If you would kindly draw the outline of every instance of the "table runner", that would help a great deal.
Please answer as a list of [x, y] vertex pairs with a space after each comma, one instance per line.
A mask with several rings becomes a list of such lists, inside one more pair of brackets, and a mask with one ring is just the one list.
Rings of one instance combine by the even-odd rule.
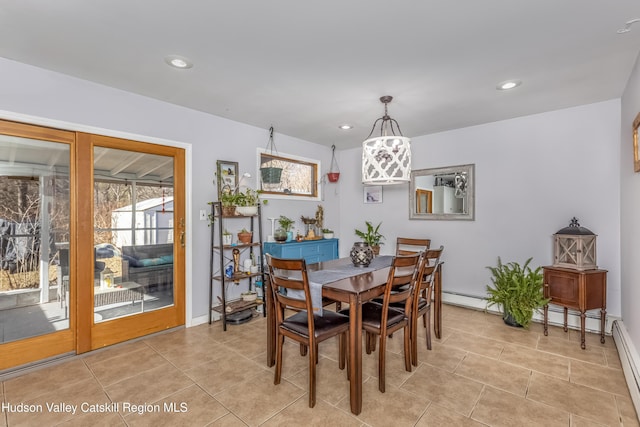
[[[345, 264], [331, 268], [314, 271], [308, 271], [309, 285], [313, 309], [320, 315], [322, 315], [322, 285], [332, 283], [350, 277], [365, 273], [371, 272], [391, 266], [393, 256], [384, 255], [373, 258], [368, 267], [357, 267], [352, 264]], [[304, 295], [302, 291], [295, 291], [289, 290], [288, 295], [293, 298], [304, 299]]]

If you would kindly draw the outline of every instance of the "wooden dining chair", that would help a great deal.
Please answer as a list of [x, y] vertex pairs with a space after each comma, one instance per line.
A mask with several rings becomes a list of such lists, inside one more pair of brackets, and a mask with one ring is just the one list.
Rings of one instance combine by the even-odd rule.
[[431, 339], [431, 305], [433, 293], [435, 277], [437, 270], [440, 266], [440, 260], [444, 247], [441, 246], [437, 249], [430, 249], [424, 253], [421, 268], [422, 270], [420, 274], [421, 278], [416, 286], [413, 303], [413, 312], [411, 318], [411, 358], [414, 366], [418, 366], [417, 357], [417, 339], [418, 319], [422, 317], [424, 326], [426, 330], [426, 345], [428, 350], [432, 350]]
[[410, 323], [413, 291], [417, 283], [419, 262], [421, 258], [421, 253], [404, 256], [397, 256], [393, 258], [383, 296], [382, 303], [371, 301], [362, 305], [362, 327], [365, 332], [365, 347], [368, 355], [375, 349], [376, 340], [379, 340], [379, 357], [378, 366], [379, 390], [385, 393], [385, 362], [387, 337], [397, 331], [404, 328], [404, 345], [405, 369], [411, 372]]
[[398, 237], [396, 243], [396, 255], [409, 255], [425, 251], [429, 249], [431, 241], [430, 239], [424, 239], [410, 238]]
[[[275, 258], [267, 253], [266, 258], [270, 277], [276, 318], [276, 356], [274, 380], [275, 386], [281, 382], [284, 337], [289, 338], [308, 348], [309, 366], [309, 407], [314, 407], [316, 402], [316, 366], [318, 358], [318, 343], [339, 335], [339, 369], [345, 369], [345, 355], [349, 322], [349, 317], [329, 310], [323, 310], [322, 315], [316, 314], [313, 308], [310, 293], [306, 264], [304, 259], [287, 259]], [[287, 291], [302, 291], [305, 298], [299, 299], [287, 295]], [[295, 314], [285, 317], [289, 312], [284, 310], [294, 310]]]

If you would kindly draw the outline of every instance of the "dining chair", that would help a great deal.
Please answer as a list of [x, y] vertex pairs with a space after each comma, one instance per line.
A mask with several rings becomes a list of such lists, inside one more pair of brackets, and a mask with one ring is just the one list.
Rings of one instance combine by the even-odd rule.
[[[339, 369], [344, 369], [346, 359], [345, 355], [349, 322], [349, 317], [329, 310], [323, 310], [322, 315], [316, 314], [312, 305], [306, 264], [304, 259], [285, 259], [277, 258], [267, 254], [266, 258], [270, 277], [276, 318], [276, 356], [274, 380], [275, 386], [281, 382], [284, 337], [290, 338], [308, 349], [309, 356], [309, 407], [314, 407], [316, 402], [316, 366], [318, 358], [318, 343], [326, 340], [335, 336], [339, 336]], [[301, 300], [291, 296], [292, 291], [301, 291], [304, 296]], [[287, 310], [294, 310], [295, 314], [284, 317], [291, 312]]]
[[409, 255], [425, 251], [429, 249], [431, 241], [430, 239], [424, 239], [410, 238], [398, 237], [396, 243], [396, 255]]
[[435, 278], [437, 270], [440, 266], [440, 258], [444, 248], [441, 244], [440, 248], [427, 250], [424, 254], [420, 274], [421, 279], [416, 286], [413, 303], [413, 312], [411, 318], [411, 358], [414, 366], [418, 366], [417, 357], [417, 339], [418, 319], [422, 317], [424, 326], [426, 330], [426, 345], [428, 350], [432, 350], [431, 339], [431, 323], [430, 319], [431, 311], [431, 305]]
[[362, 328], [365, 332], [365, 348], [368, 355], [375, 349], [377, 336], [379, 342], [378, 354], [379, 356], [378, 365], [379, 391], [385, 393], [385, 362], [387, 337], [397, 331], [404, 328], [404, 347], [405, 369], [411, 372], [410, 324], [412, 309], [411, 310], [413, 292], [418, 280], [419, 274], [418, 268], [422, 254], [418, 253], [410, 255], [394, 257], [392, 262], [384, 292], [382, 303], [371, 301], [362, 305]]

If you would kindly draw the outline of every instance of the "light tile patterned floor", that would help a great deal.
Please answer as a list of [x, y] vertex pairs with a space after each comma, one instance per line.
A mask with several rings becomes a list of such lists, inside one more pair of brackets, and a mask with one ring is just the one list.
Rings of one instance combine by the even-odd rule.
[[[507, 327], [497, 315], [446, 305], [443, 311], [443, 338], [433, 342], [433, 350], [427, 351], [424, 340], [424, 329], [420, 329], [419, 358], [421, 364], [410, 373], [405, 371], [402, 355], [402, 333], [395, 334], [388, 344], [387, 371], [387, 391], [383, 395], [377, 388], [377, 353], [365, 355], [363, 363], [363, 412], [357, 417], [350, 413], [346, 372], [337, 369], [337, 342], [322, 343], [318, 368], [317, 406], [308, 409], [307, 382], [307, 358], [300, 356], [298, 346], [287, 342], [282, 384], [273, 386], [273, 369], [266, 366], [265, 339], [265, 318], [259, 317], [244, 325], [229, 326], [227, 333], [217, 324], [177, 330], [80, 356], [3, 381], [0, 385], [0, 402], [6, 410], [0, 414], [0, 426], [114, 426], [118, 425], [143, 426], [394, 426], [534, 426], [639, 425], [624, 379], [616, 349], [611, 336], [603, 346], [596, 335], [588, 335], [586, 351], [580, 349], [578, 332], [553, 328], [546, 338], [539, 323], [526, 330]], [[17, 412], [20, 404], [37, 412]]]

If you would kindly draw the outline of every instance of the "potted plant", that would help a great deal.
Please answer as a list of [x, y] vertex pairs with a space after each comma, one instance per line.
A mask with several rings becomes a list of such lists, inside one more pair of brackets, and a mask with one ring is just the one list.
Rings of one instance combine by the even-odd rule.
[[292, 227], [295, 221], [294, 220], [283, 215], [281, 215], [278, 220], [278, 223], [281, 229], [285, 231], [287, 235], [287, 237], [286, 241], [289, 242], [293, 240], [293, 236]]
[[248, 229], [244, 228], [237, 234], [238, 238], [238, 241], [243, 244], [250, 244], [252, 240], [252, 232], [247, 230]]
[[529, 267], [532, 258], [528, 259], [522, 266], [516, 262], [511, 262], [507, 264], [502, 263], [499, 256], [497, 267], [486, 267], [492, 272], [492, 285], [487, 286], [487, 291], [489, 295], [487, 299], [487, 307], [498, 305], [502, 307], [504, 322], [511, 326], [521, 326], [527, 328], [531, 321], [533, 314], [549, 302], [543, 293], [543, 277], [540, 266], [533, 270]]
[[367, 228], [366, 232], [356, 229], [354, 233], [370, 246], [373, 251], [374, 255], [379, 255], [380, 245], [384, 244], [381, 240], [385, 238], [379, 231], [381, 224], [380, 222], [375, 228], [369, 220], [365, 222]]
[[235, 214], [236, 207], [238, 195], [232, 192], [223, 192], [220, 196], [220, 200], [222, 207], [222, 216], [234, 216]]
[[324, 228], [322, 229], [323, 237], [326, 239], [330, 239], [334, 238], [334, 231], [330, 229]]
[[236, 212], [241, 215], [249, 216], [256, 215], [258, 209], [257, 207], [259, 199], [259, 193], [251, 188], [246, 188], [245, 192], [239, 192], [236, 196], [235, 202], [236, 206]]
[[224, 229], [222, 237], [223, 243], [223, 245], [227, 245], [227, 246], [232, 244], [232, 234], [226, 229]]

